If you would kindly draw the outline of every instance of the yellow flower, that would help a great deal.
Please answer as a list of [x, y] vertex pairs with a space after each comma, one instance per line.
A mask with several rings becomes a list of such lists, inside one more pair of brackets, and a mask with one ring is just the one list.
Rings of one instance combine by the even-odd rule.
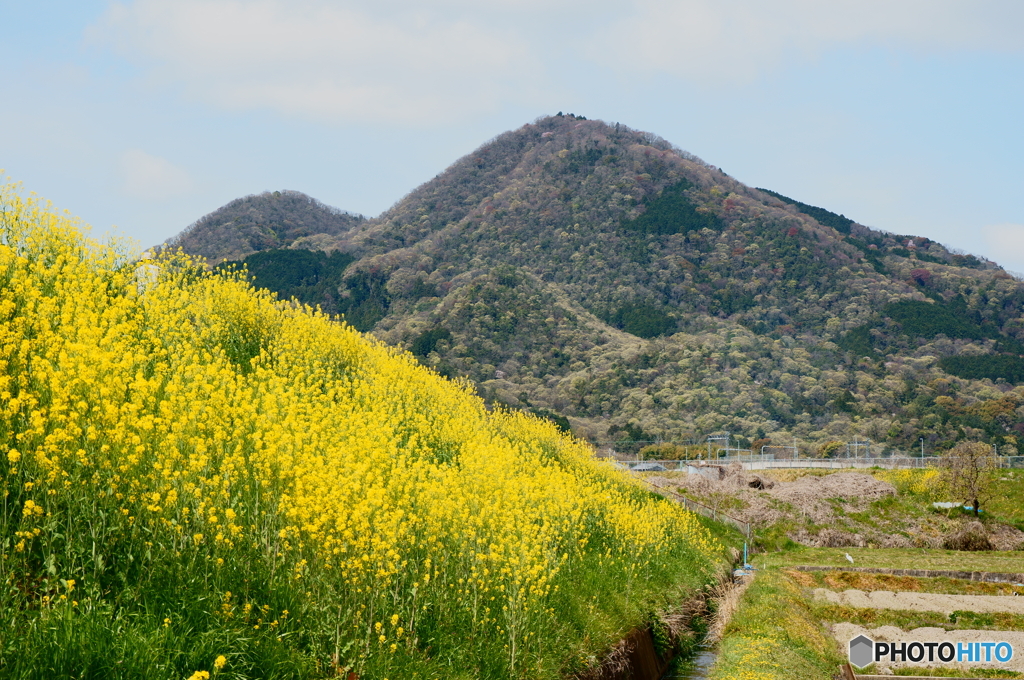
[[226, 664], [227, 660], [224, 655], [218, 655], [214, 662], [214, 668], [218, 670], [222, 669]]
[[[672, 503], [652, 501], [629, 475], [597, 460], [588, 444], [562, 435], [549, 423], [524, 414], [488, 409], [468, 384], [446, 381], [410, 357], [325, 316], [251, 287], [245, 274], [210, 273], [184, 255], [167, 255], [132, 266], [121, 248], [91, 242], [74, 222], [0, 184], [0, 414], [5, 440], [18, 443], [5, 454], [18, 471], [17, 486], [47, 502], [47, 510], [107, 508], [108, 540], [126, 543], [139, 539], [156, 564], [163, 560], [199, 565], [200, 576], [240, 589], [233, 568], [253, 554], [309, 586], [299, 607], [322, 608], [315, 593], [343, 593], [354, 614], [344, 643], [377, 655], [393, 653], [431, 608], [474, 623], [466, 635], [509, 648], [558, 622], [552, 599], [562, 575], [594, 565], [613, 574], [624, 590], [642, 587], [645, 574], [687, 553], [693, 564], [709, 563], [719, 545], [691, 513]], [[43, 504], [27, 498], [8, 538], [13, 558], [22, 559], [46, 526]], [[285, 609], [276, 620], [266, 607], [253, 619], [253, 605], [225, 592], [220, 616], [278, 630], [291, 622]], [[208, 671], [196, 671], [190, 680], [209, 679]], [[389, 623], [395, 644], [385, 645]]]

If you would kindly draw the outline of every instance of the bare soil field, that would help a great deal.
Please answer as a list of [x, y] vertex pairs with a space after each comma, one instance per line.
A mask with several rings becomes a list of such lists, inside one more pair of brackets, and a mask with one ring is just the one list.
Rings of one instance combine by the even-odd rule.
[[[1024, 631], [963, 630], [947, 631], [940, 628], [926, 627], [905, 630], [892, 626], [884, 626], [872, 629], [849, 623], [837, 623], [832, 625], [832, 632], [840, 646], [845, 649], [851, 639], [863, 634], [876, 641], [889, 642], [915, 641], [924, 642], [950, 642], [954, 644], [961, 642], [1009, 642], [1015, 650], [1024, 649]], [[965, 662], [946, 664], [922, 662], [916, 663], [908, 661], [876, 664], [876, 673], [889, 674], [885, 672], [905, 668], [941, 668], [965, 671], [976, 669], [998, 669], [1012, 671], [1024, 671], [1024, 654], [1016, 653], [1008, 662], [1001, 663], [994, 660], [990, 662]]]
[[972, 595], [959, 595], [919, 592], [907, 592], [847, 590], [840, 592], [817, 587], [813, 592], [814, 599], [835, 604], [859, 608], [888, 609], [911, 611], [932, 611], [950, 614], [958, 610], [979, 613], [992, 613], [1003, 612], [1024, 615], [1024, 597], [1010, 596]]

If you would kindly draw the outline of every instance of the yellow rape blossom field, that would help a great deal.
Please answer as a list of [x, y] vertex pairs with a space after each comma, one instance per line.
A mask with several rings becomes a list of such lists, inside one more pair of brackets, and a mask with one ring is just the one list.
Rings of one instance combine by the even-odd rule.
[[404, 354], [321, 314], [250, 288], [243, 274], [212, 273], [180, 254], [141, 262], [125, 244], [94, 242], [76, 221], [8, 184], [0, 194], [0, 677], [279, 678], [564, 678], [584, 669], [623, 634], [673, 598], [708, 584], [723, 564], [721, 545], [697, 517], [647, 491], [546, 422], [517, 413], [488, 411], [469, 385], [444, 380]]

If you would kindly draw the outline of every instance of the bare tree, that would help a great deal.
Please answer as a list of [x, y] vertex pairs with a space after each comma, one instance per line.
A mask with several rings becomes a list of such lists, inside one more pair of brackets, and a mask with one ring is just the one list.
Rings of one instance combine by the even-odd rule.
[[978, 442], [961, 442], [942, 457], [941, 462], [944, 480], [955, 497], [971, 504], [975, 515], [978, 516], [982, 501], [986, 503], [992, 498], [991, 472], [997, 467], [997, 460], [993, 450], [989, 445]]

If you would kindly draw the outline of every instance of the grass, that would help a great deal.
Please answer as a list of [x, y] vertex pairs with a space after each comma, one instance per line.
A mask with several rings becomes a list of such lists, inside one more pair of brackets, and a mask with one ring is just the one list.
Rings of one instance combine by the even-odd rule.
[[760, 571], [741, 599], [739, 608], [726, 628], [720, 646], [720, 654], [708, 677], [714, 680], [818, 680], [832, 677], [842, 660], [836, 644], [818, 621], [810, 604], [805, 598], [799, 585], [781, 571]]
[[[962, 510], [938, 511], [932, 507], [932, 502], [952, 500], [935, 469], [907, 470], [885, 470], [879, 469], [857, 470], [781, 469], [764, 472], [781, 482], [790, 482], [805, 476], [821, 477], [840, 472], [858, 472], [870, 475], [894, 485], [898, 494], [874, 501], [861, 511], [855, 511], [843, 507], [842, 499], [821, 499], [832, 507], [836, 515], [829, 527], [849, 532], [866, 534], [870, 543], [872, 535], [903, 535], [915, 545], [925, 544], [948, 533], [964, 518], [972, 518], [971, 513]], [[1024, 472], [1017, 470], [997, 470], [991, 474], [992, 500], [983, 505], [983, 522], [999, 521], [1024, 530]], [[791, 518], [757, 530], [757, 543], [766, 550], [784, 550], [795, 546], [788, 539], [789, 535], [802, 529], [814, 535], [822, 528], [791, 513]]]
[[[853, 567], [1003, 572], [1017, 573], [1024, 570], [1024, 551], [969, 553], [931, 548], [809, 548], [794, 543], [788, 535], [803, 529], [813, 534], [824, 527], [790, 517], [757, 531], [755, 542], [763, 551], [750, 559], [760, 570], [723, 638], [720, 655], [711, 675], [716, 680], [739, 678], [831, 678], [845, 658], [823, 624], [844, 621], [868, 627], [895, 626], [908, 631], [925, 625], [950, 630], [1024, 630], [1024, 615], [957, 612], [951, 617], [941, 613], [862, 609], [809, 601], [804, 588], [826, 587], [835, 589], [900, 590], [954, 594], [995, 595], [1016, 591], [1024, 595], [1024, 587], [945, 578], [921, 578], [851, 572], [847, 554], [854, 558]], [[940, 535], [953, 525], [948, 513], [938, 513], [930, 506], [933, 501], [948, 500], [934, 471], [859, 470], [895, 485], [898, 494], [874, 502], [861, 512], [844, 510], [841, 499], [825, 499], [837, 513], [830, 527], [857, 533], [862, 527], [913, 537], [926, 533]], [[994, 499], [986, 507], [986, 521], [998, 520], [1024, 528], [1024, 476], [1018, 471], [1000, 471], [993, 474]], [[897, 675], [930, 675], [950, 677], [1024, 677], [1013, 672], [972, 669], [965, 671], [914, 669], [897, 670]], [[825, 476], [836, 470], [786, 470], [769, 471], [778, 481], [792, 481], [806, 475]], [[788, 572], [783, 568], [801, 565], [836, 567], [834, 572]]]
[[838, 590], [855, 589], [864, 591], [909, 592], [968, 595], [1010, 595], [1014, 593], [1024, 596], [1024, 586], [1015, 586], [1011, 584], [974, 581], [941, 577], [923, 578], [919, 577], [840, 571], [818, 572], [806, 572], [791, 570], [786, 574], [805, 587]]
[[[842, 472], [852, 472], [869, 475], [893, 485], [897, 493], [863, 505], [854, 498], [823, 498], [819, 500], [831, 508], [833, 516], [827, 523], [817, 524], [799, 508], [777, 499], [769, 499], [769, 506], [785, 515], [766, 527], [754, 523], [754, 545], [765, 551], [782, 551], [798, 547], [791, 537], [798, 534], [817, 535], [826, 528], [863, 536], [869, 548], [880, 547], [890, 536], [904, 536], [908, 545], [919, 546], [932, 545], [959, 527], [969, 514], [959, 509], [940, 511], [933, 508], [932, 502], [949, 500], [939, 472], [935, 469], [894, 470], [872, 469], [845, 470], [817, 469], [778, 469], [761, 472], [781, 482], [790, 482], [809, 476], [818, 478]], [[986, 505], [983, 522], [1000, 521], [1024, 529], [1024, 476], [1017, 470], [998, 470], [992, 476], [994, 500]], [[657, 475], [670, 479], [686, 477], [684, 472], [663, 472]], [[700, 503], [711, 503], [711, 498], [687, 493]], [[720, 508], [735, 508], [738, 503], [724, 504], [718, 499]]]
[[783, 552], [757, 554], [753, 559], [756, 566], [780, 567], [802, 565], [834, 566], [839, 570], [851, 566], [845, 557], [847, 553], [854, 557], [854, 567], [1000, 572], [1019, 573], [1024, 567], [1024, 551], [963, 552], [939, 549], [855, 548], [817, 548], [799, 547]]
[[73, 222], [9, 187], [0, 188], [0, 678], [302, 679], [323, 677], [556, 680], [586, 667], [634, 628], [714, 583], [733, 556], [695, 515], [637, 485], [630, 476], [594, 459], [593, 450], [540, 419], [485, 407], [466, 384], [445, 381], [412, 359], [318, 313], [253, 290], [239, 274], [211, 273], [173, 253], [139, 267], [129, 252], [86, 240]]
[[1015, 525], [1019, 529], [1024, 530], [1024, 470], [999, 470], [992, 473], [993, 497], [987, 506], [983, 505], [981, 507], [988, 510], [993, 517]]
[[894, 626], [906, 631], [924, 627], [941, 628], [948, 631], [955, 630], [979, 630], [1024, 631], [1024, 616], [1006, 613], [982, 613], [958, 611], [948, 616], [939, 612], [859, 608], [815, 602], [811, 606], [814, 616], [821, 621], [831, 623], [845, 622], [873, 628], [884, 626]]
[[922, 668], [916, 667], [899, 669], [893, 671], [895, 677], [903, 676], [955, 678], [1023, 678], [1024, 674], [1018, 672], [999, 669], [971, 668], [964, 670], [944, 668]]
[[759, 471], [780, 482], [791, 482], [802, 477], [810, 476], [823, 477], [837, 472], [858, 471], [860, 470], [844, 469], [801, 468], [778, 468]]

